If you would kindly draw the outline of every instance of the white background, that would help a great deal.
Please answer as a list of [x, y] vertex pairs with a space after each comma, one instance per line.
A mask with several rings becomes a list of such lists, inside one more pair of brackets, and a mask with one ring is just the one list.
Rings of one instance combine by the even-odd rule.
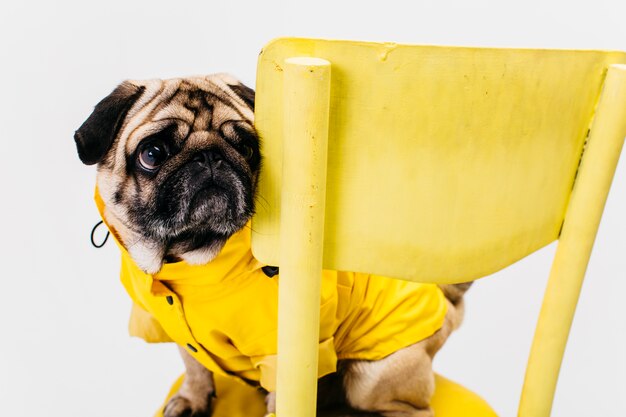
[[[88, 235], [98, 216], [92, 200], [95, 170], [78, 162], [72, 136], [95, 104], [125, 78], [167, 77], [227, 71], [253, 87], [257, 54], [265, 43], [278, 36], [301, 36], [447, 45], [626, 49], [626, 5], [623, 0], [555, 1], [320, 1], [236, 1], [173, 2], [109, 0], [92, 4], [86, 1], [16, 1], [0, 5], [0, 206], [2, 270], [0, 274], [0, 416], [40, 416], [149, 417], [183, 367], [172, 345], [148, 345], [125, 334], [130, 303], [118, 279], [118, 252], [111, 242], [101, 251], [90, 247]], [[626, 165], [622, 160], [608, 203], [568, 345], [554, 406], [554, 416], [626, 416], [626, 315], [624, 309], [626, 286]], [[438, 371], [483, 395], [503, 417], [515, 415], [527, 355], [554, 244], [518, 264], [476, 284], [467, 297], [468, 307], [465, 326], [452, 338], [434, 363]]]

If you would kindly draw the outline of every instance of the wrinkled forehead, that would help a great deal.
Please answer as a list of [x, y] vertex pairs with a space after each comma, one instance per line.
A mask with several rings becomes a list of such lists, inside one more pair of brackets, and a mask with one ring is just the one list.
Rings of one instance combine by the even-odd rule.
[[239, 121], [248, 122], [252, 127], [253, 119], [253, 113], [242, 98], [230, 87], [238, 84], [238, 81], [226, 75], [219, 74], [203, 77], [194, 77], [164, 80], [132, 81], [133, 84], [145, 87], [144, 92], [140, 98], [133, 106], [126, 116], [125, 123], [120, 132], [120, 141], [125, 144], [125, 153], [132, 153], [142, 139], [174, 125], [179, 137], [187, 137], [191, 132], [204, 130], [208, 131], [219, 130], [223, 123], [230, 121]]

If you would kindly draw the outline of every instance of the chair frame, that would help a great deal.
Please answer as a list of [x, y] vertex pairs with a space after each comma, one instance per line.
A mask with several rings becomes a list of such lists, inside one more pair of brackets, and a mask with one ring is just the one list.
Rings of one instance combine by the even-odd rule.
[[[280, 256], [281, 276], [279, 298], [277, 400], [277, 416], [282, 417], [315, 417], [317, 381], [320, 276], [322, 268], [330, 90], [331, 63], [322, 59], [297, 57], [286, 60], [284, 68], [285, 137], [290, 138], [284, 144], [283, 172], [281, 213]], [[608, 68], [600, 100], [598, 104], [564, 220], [530, 354], [518, 413], [519, 417], [548, 417], [550, 413], [564, 351], [586, 269], [612, 180], [626, 134], [626, 65], [615, 64]]]

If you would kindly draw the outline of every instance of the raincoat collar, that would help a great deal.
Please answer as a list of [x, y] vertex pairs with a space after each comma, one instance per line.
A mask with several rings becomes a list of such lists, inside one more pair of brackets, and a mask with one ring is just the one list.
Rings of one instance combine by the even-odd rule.
[[[205, 285], [217, 284], [235, 276], [238, 276], [251, 270], [260, 268], [264, 266], [253, 258], [250, 247], [251, 233], [249, 222], [244, 228], [230, 237], [218, 255], [209, 263], [202, 265], [191, 265], [183, 261], [172, 263], [165, 263], [159, 272], [150, 276], [155, 280], [186, 286]], [[107, 223], [104, 215], [105, 205], [96, 187], [94, 198], [100, 214], [104, 222], [111, 233], [123, 256], [132, 259], [114, 229]]]

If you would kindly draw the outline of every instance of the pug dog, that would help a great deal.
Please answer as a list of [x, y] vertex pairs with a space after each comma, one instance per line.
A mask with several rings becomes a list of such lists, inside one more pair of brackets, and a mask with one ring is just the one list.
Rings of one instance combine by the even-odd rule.
[[[228, 75], [213, 75], [165, 80], [125, 81], [95, 106], [94, 111], [76, 132], [74, 136], [80, 160], [87, 165], [97, 164], [97, 189], [104, 205], [102, 216], [108, 227], [139, 270], [153, 277], [170, 264], [209, 265], [217, 259], [228, 241], [244, 231], [254, 212], [257, 180], [261, 166], [260, 142], [254, 127], [254, 91]], [[433, 417], [429, 403], [434, 390], [433, 358], [453, 330], [460, 325], [463, 314], [463, 295], [469, 284], [433, 287], [442, 294], [442, 317], [435, 331], [376, 360], [352, 358], [338, 360], [336, 370], [320, 379], [319, 400], [320, 408], [342, 404], [352, 410], [390, 417]], [[194, 355], [201, 347], [181, 344], [180, 350], [186, 369], [184, 384], [163, 409], [164, 417], [211, 416], [211, 399], [215, 392], [211, 367]], [[239, 376], [247, 383], [260, 386], [258, 374], [240, 372], [236, 369], [225, 369], [228, 374]], [[266, 401], [268, 414], [275, 411], [275, 391], [267, 389]], [[263, 267], [247, 257], [252, 273]], [[360, 320], [358, 311], [352, 320]]]

